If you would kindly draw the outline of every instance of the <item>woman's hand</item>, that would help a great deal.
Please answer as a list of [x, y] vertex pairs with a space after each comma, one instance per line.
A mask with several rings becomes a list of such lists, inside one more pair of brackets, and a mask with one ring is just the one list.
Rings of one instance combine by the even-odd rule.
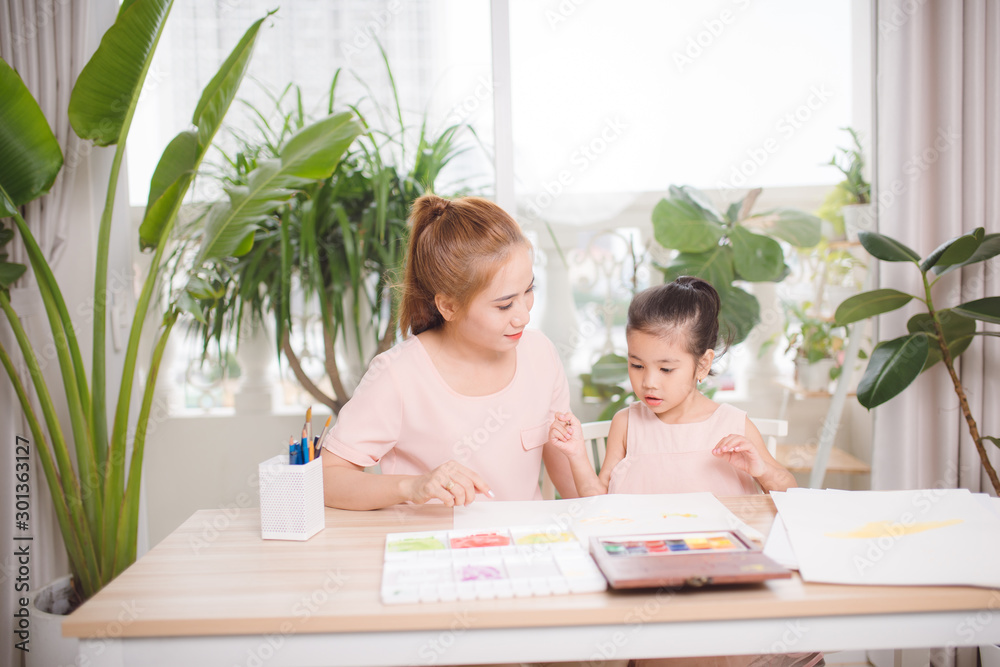
[[762, 476], [767, 471], [767, 466], [754, 444], [744, 436], [731, 434], [722, 438], [712, 451], [714, 455], [724, 460], [737, 469], [746, 473], [755, 478]]
[[550, 427], [549, 440], [557, 449], [571, 459], [581, 455], [586, 457], [586, 450], [582, 435], [582, 426], [578, 419], [570, 412], [556, 413], [555, 419]]
[[409, 479], [406, 490], [406, 499], [417, 504], [423, 504], [434, 498], [440, 499], [446, 506], [464, 506], [474, 502], [477, 492], [493, 497], [493, 493], [488, 484], [475, 472], [453, 460], [449, 460], [428, 473]]

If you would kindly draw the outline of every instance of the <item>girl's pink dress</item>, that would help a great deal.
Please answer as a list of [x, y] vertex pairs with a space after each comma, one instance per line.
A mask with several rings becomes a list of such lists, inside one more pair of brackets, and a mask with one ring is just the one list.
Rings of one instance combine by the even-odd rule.
[[722, 438], [730, 434], [744, 435], [747, 416], [745, 412], [727, 404], [720, 404], [708, 419], [698, 423], [665, 424], [644, 403], [636, 401], [629, 406], [625, 458], [616, 465], [611, 474], [608, 493], [681, 493], [709, 491], [717, 495], [732, 495], [755, 494], [759, 492], [752, 477], [712, 454], [712, 450]]
[[[608, 493], [681, 493], [710, 491], [716, 495], [739, 495], [760, 493], [753, 478], [712, 454], [712, 450], [723, 437], [730, 434], [745, 435], [746, 413], [728, 404], [720, 404], [709, 418], [701, 422], [684, 424], [664, 424], [644, 403], [636, 402], [629, 406], [626, 442], [626, 457], [614, 467], [610, 480]], [[688, 658], [667, 658], [633, 661], [637, 667], [817, 667], [826, 664], [821, 653], [794, 653]], [[724, 651], [724, 638], [719, 644]]]

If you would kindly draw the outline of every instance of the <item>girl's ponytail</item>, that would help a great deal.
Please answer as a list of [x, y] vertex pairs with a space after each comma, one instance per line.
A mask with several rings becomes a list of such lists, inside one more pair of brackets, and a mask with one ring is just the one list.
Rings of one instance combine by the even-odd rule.
[[671, 283], [649, 288], [635, 296], [629, 307], [626, 332], [637, 331], [663, 337], [673, 336], [680, 333], [685, 336], [687, 350], [698, 359], [709, 349], [724, 348], [719, 357], [728, 347], [733, 336], [728, 331], [724, 339], [720, 339], [719, 315], [721, 307], [721, 296], [710, 283], [697, 277], [681, 276]]

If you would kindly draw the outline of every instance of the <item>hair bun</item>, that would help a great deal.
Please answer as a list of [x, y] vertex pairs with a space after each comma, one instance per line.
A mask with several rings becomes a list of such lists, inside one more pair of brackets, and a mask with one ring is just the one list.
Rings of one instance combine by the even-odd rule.
[[443, 198], [437, 198], [431, 202], [430, 211], [430, 215], [432, 219], [436, 219], [445, 213], [451, 207], [451, 201]]

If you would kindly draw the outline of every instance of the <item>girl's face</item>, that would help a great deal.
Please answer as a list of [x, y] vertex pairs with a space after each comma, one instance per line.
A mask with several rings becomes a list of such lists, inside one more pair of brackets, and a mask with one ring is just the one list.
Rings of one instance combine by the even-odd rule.
[[504, 352], [515, 348], [530, 317], [530, 311], [534, 302], [534, 281], [531, 249], [525, 246], [513, 249], [507, 261], [501, 266], [487, 287], [474, 297], [466, 310], [449, 321], [448, 325], [458, 334], [478, 347], [499, 352]]
[[677, 416], [697, 394], [697, 382], [708, 374], [714, 355], [714, 350], [707, 350], [700, 360], [696, 358], [686, 349], [683, 331], [677, 331], [675, 335], [665, 338], [640, 331], [631, 331], [627, 337], [630, 382], [636, 396], [661, 418]]

